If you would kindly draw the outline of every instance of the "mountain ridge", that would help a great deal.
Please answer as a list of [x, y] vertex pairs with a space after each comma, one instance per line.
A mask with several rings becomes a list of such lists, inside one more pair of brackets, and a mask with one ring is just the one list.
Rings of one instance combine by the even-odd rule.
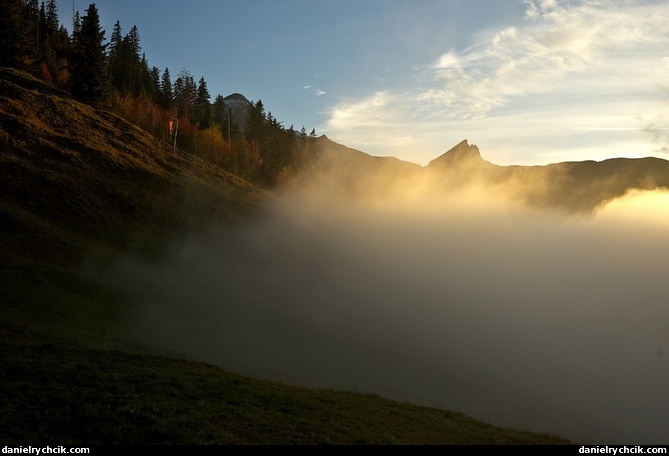
[[[569, 213], [591, 213], [603, 205], [634, 190], [646, 191], [669, 188], [669, 161], [655, 157], [633, 158], [613, 158], [600, 161], [589, 160], [553, 163], [545, 165], [496, 165], [484, 159], [478, 147], [464, 139], [447, 151], [424, 166], [388, 157], [373, 157], [335, 142], [326, 137], [321, 140], [321, 160], [328, 164], [323, 169], [338, 169], [338, 174], [329, 177], [335, 186], [350, 186], [352, 193], [357, 194], [365, 188], [377, 193], [387, 194], [390, 189], [400, 186], [415, 186], [417, 180], [430, 187], [432, 192], [449, 192], [475, 186], [485, 193], [506, 195], [512, 200], [535, 207]], [[321, 175], [320, 180], [327, 180], [328, 176]]]

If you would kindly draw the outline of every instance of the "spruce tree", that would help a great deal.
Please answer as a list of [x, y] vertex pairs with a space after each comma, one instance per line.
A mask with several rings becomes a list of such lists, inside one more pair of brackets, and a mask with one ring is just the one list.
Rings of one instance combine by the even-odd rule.
[[38, 31], [40, 49], [43, 46], [48, 36], [48, 29], [45, 3], [42, 2], [39, 12], [39, 20]]
[[39, 20], [39, 10], [34, 18], [31, 5], [27, 4], [22, 0], [4, 0], [0, 17], [0, 66], [12, 67], [22, 69], [29, 69], [36, 53], [35, 42], [37, 39], [37, 31]]
[[173, 84], [172, 92], [173, 96], [173, 102], [176, 109], [176, 116], [180, 118], [183, 116], [183, 98], [185, 90], [184, 78], [180, 74], [176, 79]]
[[167, 109], [171, 108], [174, 104], [173, 97], [172, 85], [169, 70], [166, 66], [162, 76], [160, 88], [161, 96], [161, 106]]
[[21, 31], [25, 38], [26, 52], [25, 68], [33, 74], [39, 76], [40, 71], [39, 52], [39, 40], [40, 42], [39, 31], [40, 9], [37, 0], [26, 0]]
[[195, 102], [196, 114], [196, 119], [198, 127], [203, 130], [209, 128], [212, 124], [212, 111], [210, 101], [210, 96], [205, 79], [201, 76], [197, 89], [197, 94]]
[[192, 75], [186, 70], [182, 70], [175, 81], [173, 88], [173, 92], [174, 102], [177, 109], [177, 114], [178, 118], [185, 117], [193, 124], [196, 124], [197, 120], [195, 117], [195, 103], [197, 91], [197, 86]]
[[148, 66], [148, 61], [144, 53], [142, 55], [140, 62], [138, 66], [136, 75], [133, 78], [134, 86], [133, 93], [136, 95], [150, 95], [150, 70]]
[[213, 124], [219, 127], [223, 133], [225, 138], [228, 138], [228, 114], [223, 97], [219, 93], [216, 97], [212, 106], [212, 118]]
[[117, 20], [113, 27], [108, 49], [109, 65], [113, 75], [113, 69], [117, 59], [121, 51], [122, 42], [123, 38], [122, 35], [122, 31], [120, 21]]
[[3, 10], [0, 16], [0, 66], [15, 67], [20, 60], [20, 56], [23, 51], [16, 37], [20, 36], [19, 29], [21, 22], [21, 17], [23, 14], [23, 3], [19, 0], [7, 0], [2, 8]]
[[72, 40], [73, 42], [75, 38], [79, 33], [81, 29], [81, 19], [80, 15], [78, 11], [76, 11], [74, 17], [73, 16], [73, 21], [72, 28], [73, 26], [72, 35]]
[[67, 33], [62, 31], [59, 27], [57, 11], [55, 0], [50, 0], [46, 3], [42, 2], [39, 11], [39, 23], [38, 27], [39, 45], [38, 61], [40, 68], [38, 76], [44, 80], [57, 86], [61, 86], [63, 82], [61, 79], [61, 70], [59, 61], [63, 61], [69, 56], [69, 37]]
[[94, 4], [90, 4], [85, 15], [81, 18], [80, 25], [73, 38], [74, 53], [72, 57], [71, 74], [71, 91], [74, 96], [84, 102], [96, 106], [101, 106], [107, 99], [109, 95], [109, 80], [106, 61], [106, 44], [104, 44], [104, 36], [105, 32], [101, 27], [98, 12]]
[[262, 144], [264, 139], [265, 127], [265, 112], [263, 104], [259, 99], [256, 103], [249, 107], [246, 114], [245, 125], [245, 131], [247, 139], [257, 144]]
[[148, 68], [146, 60], [142, 60], [140, 42], [138, 29], [134, 24], [129, 33], [124, 37], [123, 44], [123, 49], [122, 64], [126, 79], [126, 90], [135, 95], [144, 94], [145, 82], [145, 75], [148, 74]]
[[149, 71], [148, 82], [149, 86], [148, 87], [147, 93], [151, 98], [152, 102], [155, 104], [160, 105], [162, 98], [161, 94], [160, 71], [157, 67], [153, 66]]
[[46, 4], [46, 22], [47, 28], [50, 34], [57, 32], [59, 28], [59, 21], [58, 19], [56, 1], [54, 0], [49, 0]]

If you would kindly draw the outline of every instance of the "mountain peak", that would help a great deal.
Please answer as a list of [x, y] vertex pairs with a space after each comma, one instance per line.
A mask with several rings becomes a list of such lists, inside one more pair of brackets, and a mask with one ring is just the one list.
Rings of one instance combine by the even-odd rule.
[[243, 130], [245, 129], [247, 110], [252, 107], [252, 103], [243, 95], [239, 93], [234, 93], [225, 97], [223, 100], [227, 110], [230, 110], [233, 122]]
[[239, 93], [234, 93], [225, 97], [224, 100], [226, 102], [242, 102], [250, 105], [251, 103], [245, 96]]
[[478, 147], [474, 144], [470, 145], [466, 138], [455, 146], [439, 157], [431, 161], [428, 165], [437, 166], [443, 166], [447, 165], [468, 163], [481, 162], [483, 161]]

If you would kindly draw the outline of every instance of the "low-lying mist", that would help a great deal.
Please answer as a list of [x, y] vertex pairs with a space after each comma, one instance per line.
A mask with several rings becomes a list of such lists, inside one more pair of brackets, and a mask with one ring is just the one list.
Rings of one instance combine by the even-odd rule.
[[[310, 186], [289, 190], [275, 197], [265, 217], [231, 229], [194, 233], [158, 265], [119, 258], [114, 279], [128, 288], [136, 300], [136, 312], [128, 323], [139, 341], [239, 373], [299, 385], [374, 393], [393, 399], [459, 411], [501, 426], [561, 434], [580, 443], [666, 444], [669, 425], [669, 211], [667, 194], [647, 192], [616, 200], [593, 214], [574, 216], [526, 208], [475, 190], [435, 198], [413, 186], [402, 199], [397, 192], [387, 199], [345, 198], [318, 193]], [[650, 206], [651, 195], [664, 198]]]

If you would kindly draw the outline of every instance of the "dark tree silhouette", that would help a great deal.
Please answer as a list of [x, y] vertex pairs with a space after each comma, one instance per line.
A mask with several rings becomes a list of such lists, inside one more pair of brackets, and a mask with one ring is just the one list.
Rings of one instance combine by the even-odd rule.
[[212, 109], [210, 101], [210, 94], [204, 77], [200, 78], [197, 88], [197, 94], [195, 102], [195, 121], [199, 129], [206, 129], [212, 126]]
[[106, 101], [109, 95], [109, 80], [107, 71], [106, 50], [106, 44], [104, 44], [104, 37], [105, 31], [101, 28], [98, 12], [94, 4], [90, 4], [85, 14], [81, 19], [80, 27], [73, 38], [73, 53], [71, 65], [71, 91], [74, 96], [84, 102], [96, 106], [100, 106]]
[[0, 66], [11, 67], [26, 70], [30, 69], [34, 62], [37, 52], [39, 9], [34, 10], [37, 6], [35, 2], [27, 3], [21, 0], [4, 0], [0, 10]]
[[168, 109], [173, 107], [174, 103], [173, 96], [172, 84], [169, 69], [165, 68], [161, 78], [160, 89], [161, 96], [160, 97], [160, 105], [164, 108]]

